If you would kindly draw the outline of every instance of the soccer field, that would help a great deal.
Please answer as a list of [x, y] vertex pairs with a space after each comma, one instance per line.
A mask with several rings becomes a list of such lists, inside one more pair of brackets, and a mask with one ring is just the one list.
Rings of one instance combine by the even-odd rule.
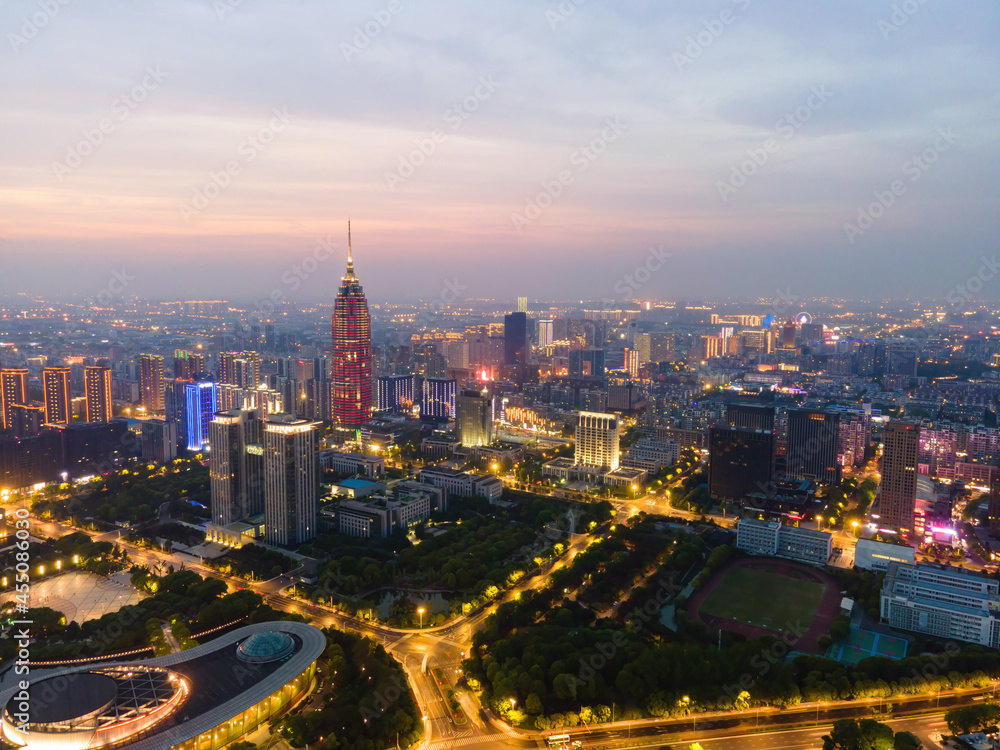
[[790, 625], [796, 624], [807, 625], [813, 618], [821, 601], [825, 587], [817, 582], [801, 580], [762, 570], [737, 567], [730, 570], [709, 595], [698, 610], [703, 614], [783, 632]]

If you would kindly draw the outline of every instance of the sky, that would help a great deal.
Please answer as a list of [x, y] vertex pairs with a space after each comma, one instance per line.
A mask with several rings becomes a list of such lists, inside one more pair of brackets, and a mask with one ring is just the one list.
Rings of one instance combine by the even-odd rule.
[[93, 299], [104, 289], [162, 299], [332, 299], [345, 262], [347, 219], [351, 218], [357, 274], [375, 301], [491, 298], [670, 299], [776, 296], [947, 296], [976, 276], [984, 298], [1000, 298], [998, 179], [1000, 172], [1000, 5], [991, 0], [717, 0], [504, 0], [285, 0], [3, 0], [0, 23], [0, 294], [22, 291]]

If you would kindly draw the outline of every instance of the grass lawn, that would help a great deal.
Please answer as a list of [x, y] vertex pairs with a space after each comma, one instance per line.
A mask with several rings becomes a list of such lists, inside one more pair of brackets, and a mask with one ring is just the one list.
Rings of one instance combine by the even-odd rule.
[[785, 631], [788, 625], [800, 624], [805, 627], [812, 619], [822, 598], [825, 587], [820, 583], [789, 578], [785, 576], [765, 571], [738, 567], [731, 569], [703, 603], [699, 610], [704, 614], [779, 631]]

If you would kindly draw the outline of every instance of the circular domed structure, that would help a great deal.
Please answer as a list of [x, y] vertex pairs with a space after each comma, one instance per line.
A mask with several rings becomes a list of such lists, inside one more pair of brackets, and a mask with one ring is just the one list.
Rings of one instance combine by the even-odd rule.
[[245, 662], [258, 664], [274, 662], [291, 655], [295, 649], [295, 644], [291, 636], [285, 633], [276, 631], [269, 631], [252, 635], [241, 643], [237, 649], [237, 657]]
[[2, 708], [2, 731], [5, 739], [16, 746], [80, 750], [119, 743], [160, 723], [182, 704], [188, 693], [188, 686], [180, 676], [166, 669], [151, 666], [132, 665], [92, 669], [44, 678], [31, 684], [30, 690], [18, 690]]

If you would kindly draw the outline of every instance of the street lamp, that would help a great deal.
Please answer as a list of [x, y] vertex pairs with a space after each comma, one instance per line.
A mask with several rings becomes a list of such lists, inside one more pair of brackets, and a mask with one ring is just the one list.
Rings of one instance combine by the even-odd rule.
[[423, 614], [425, 610], [422, 606], [421, 608], [418, 608], [418, 613], [420, 617], [420, 629], [422, 629], [422, 620]]
[[859, 521], [854, 521], [853, 520], [852, 525], [853, 526], [855, 531], [855, 535], [858, 536], [859, 534], [858, 529], [859, 525]]

